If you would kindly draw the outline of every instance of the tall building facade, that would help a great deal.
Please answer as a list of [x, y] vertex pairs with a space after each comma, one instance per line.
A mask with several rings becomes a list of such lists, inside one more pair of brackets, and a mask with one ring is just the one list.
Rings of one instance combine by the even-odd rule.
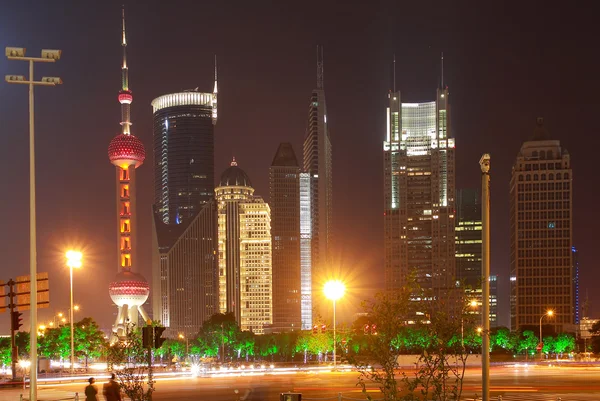
[[310, 173], [300, 173], [299, 181], [300, 189], [300, 248], [301, 288], [301, 312], [302, 330], [309, 330], [313, 328], [312, 320], [313, 306], [312, 299], [312, 210], [311, 197], [312, 181]]
[[187, 336], [196, 334], [205, 320], [218, 311], [217, 207], [214, 201], [214, 130], [217, 120], [217, 79], [215, 66], [215, 79], [213, 93], [203, 93], [196, 89], [159, 96], [152, 101], [153, 115], [154, 188], [155, 192], [153, 210], [153, 260], [152, 268], [153, 282], [152, 301], [154, 318], [161, 321], [168, 329], [168, 336], [183, 334]]
[[302, 326], [301, 307], [301, 275], [300, 252], [300, 168], [291, 143], [280, 143], [271, 165], [269, 173], [272, 249], [273, 303], [273, 331], [292, 331], [301, 330]]
[[215, 190], [218, 207], [218, 240], [219, 312], [224, 313], [233, 313], [242, 331], [251, 331], [263, 335], [265, 326], [273, 325], [272, 284], [272, 268], [270, 210], [269, 205], [260, 197], [255, 195], [249, 177], [237, 164], [234, 159], [230, 167], [222, 173], [219, 185]]
[[479, 191], [474, 189], [458, 189], [456, 195], [456, 225], [455, 229], [456, 265], [456, 279], [460, 281], [461, 285], [466, 286], [469, 290], [481, 291], [482, 243], [482, 225], [481, 202], [481, 196]]
[[541, 316], [551, 309], [555, 316], [544, 319], [544, 324], [553, 325], [556, 331], [570, 330], [574, 321], [574, 314], [572, 232], [572, 173], [569, 153], [561, 146], [559, 141], [550, 138], [543, 125], [543, 118], [538, 118], [532, 139], [523, 143], [513, 166], [510, 187], [511, 274], [511, 321], [512, 329], [517, 330], [524, 326], [538, 325]]
[[[311, 239], [311, 271], [313, 288], [317, 288], [327, 271], [327, 266], [331, 263], [332, 217], [333, 194], [332, 187], [332, 146], [328, 127], [324, 83], [323, 50], [320, 45], [317, 49], [317, 86], [312, 93], [309, 108], [307, 130], [303, 146], [303, 172], [310, 175]], [[313, 307], [316, 298], [313, 296]]]
[[152, 101], [153, 115], [154, 184], [155, 190], [154, 202], [158, 213], [165, 224], [180, 224], [193, 216], [208, 202], [214, 198], [214, 126], [217, 121], [217, 86], [215, 77], [214, 93], [201, 93], [197, 89], [160, 96]]
[[580, 309], [581, 308], [579, 296], [579, 253], [577, 249], [573, 245], [572, 250], [573, 270], [572, 274], [573, 274], [572, 284], [573, 288], [573, 305], [574, 323], [579, 326], [582, 312]]
[[152, 245], [153, 253], [153, 315], [155, 320], [159, 320], [167, 329], [166, 336], [175, 337], [181, 334], [188, 338], [197, 334], [205, 321], [218, 312], [217, 239], [217, 221], [216, 204], [213, 199], [207, 203], [191, 218], [180, 224], [167, 225], [162, 220], [159, 213], [154, 213]]
[[[482, 291], [482, 276], [481, 272], [482, 262], [482, 216], [480, 191], [475, 189], [457, 189], [456, 194], [456, 223], [455, 232], [456, 278], [466, 290], [467, 299], [477, 301], [478, 307], [474, 310], [469, 313], [480, 314], [483, 300]], [[490, 275], [490, 296], [489, 300], [490, 310], [490, 327], [497, 327], [497, 275]]]
[[142, 165], [145, 159], [145, 150], [141, 141], [131, 133], [131, 119], [130, 106], [133, 100], [133, 95], [129, 88], [128, 67], [126, 53], [127, 44], [126, 37], [124, 9], [123, 11], [121, 43], [122, 47], [121, 86], [118, 97], [121, 108], [121, 133], [112, 139], [108, 148], [108, 156], [116, 171], [116, 222], [117, 246], [116, 263], [118, 267], [116, 277], [109, 287], [109, 295], [118, 308], [117, 316], [112, 328], [114, 334], [120, 337], [125, 336], [128, 324], [138, 324], [138, 311], [146, 322], [149, 319], [142, 306], [149, 296], [149, 286], [144, 277], [134, 271], [137, 267], [137, 230], [136, 169]]
[[444, 87], [437, 90], [436, 101], [424, 103], [402, 103], [400, 91], [388, 93], [389, 103], [386, 114], [386, 138], [383, 144], [384, 158], [384, 257], [386, 290], [394, 290], [405, 285], [409, 276], [414, 277], [423, 289], [435, 289], [448, 288], [454, 285], [455, 269], [455, 157], [455, 141], [452, 135], [449, 112], [448, 89]]

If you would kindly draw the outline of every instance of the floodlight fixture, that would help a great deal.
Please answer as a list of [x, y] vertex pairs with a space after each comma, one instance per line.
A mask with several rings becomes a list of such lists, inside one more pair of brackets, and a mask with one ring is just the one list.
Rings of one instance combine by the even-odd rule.
[[41, 57], [45, 59], [59, 60], [61, 56], [62, 51], [61, 50], [49, 49], [43, 49], [41, 52]]
[[7, 57], [24, 57], [25, 55], [26, 48], [10, 47], [6, 47], [5, 49], [5, 53]]
[[55, 85], [59, 85], [63, 83], [61, 78], [57, 77], [42, 77], [41, 82], [54, 84]]

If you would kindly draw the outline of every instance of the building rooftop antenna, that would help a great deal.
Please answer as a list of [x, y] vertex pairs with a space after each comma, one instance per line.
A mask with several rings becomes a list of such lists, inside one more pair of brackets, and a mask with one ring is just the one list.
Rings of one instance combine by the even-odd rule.
[[444, 89], [444, 61], [443, 52], [441, 52], [441, 88]]
[[214, 58], [214, 70], [215, 68], [214, 75], [214, 89], [213, 93], [217, 93], [218, 92], [217, 89], [217, 56], [215, 53]]
[[323, 57], [323, 46], [321, 45], [317, 45], [317, 89], [323, 89], [324, 87], [324, 78]]
[[396, 92], [396, 62], [395, 53], [393, 56], [393, 92]]

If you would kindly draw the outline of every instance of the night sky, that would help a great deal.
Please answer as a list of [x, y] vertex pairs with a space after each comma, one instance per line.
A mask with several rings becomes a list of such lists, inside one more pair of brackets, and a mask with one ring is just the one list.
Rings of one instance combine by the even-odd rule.
[[[444, 52], [444, 80], [450, 89], [452, 127], [456, 142], [457, 188], [480, 186], [479, 158], [485, 151], [492, 155], [492, 272], [501, 276], [500, 323], [508, 324], [508, 280], [509, 266], [508, 195], [511, 166], [523, 141], [532, 136], [536, 116], [544, 117], [548, 132], [570, 151], [574, 173], [574, 241], [580, 252], [582, 302], [589, 289], [590, 316], [600, 318], [600, 276], [595, 258], [598, 184], [592, 161], [599, 153], [598, 127], [600, 84], [597, 19], [595, 10], [564, 5], [495, 2], [477, 10], [472, 2], [408, 2], [402, 1], [320, 2], [206, 1], [127, 1], [128, 59], [134, 101], [132, 105], [133, 133], [144, 142], [149, 157], [138, 171], [139, 269], [150, 280], [151, 208], [153, 193], [151, 99], [163, 94], [197, 87], [212, 92], [214, 53], [219, 57], [219, 120], [215, 130], [217, 178], [234, 156], [250, 177], [258, 194], [268, 199], [268, 169], [280, 141], [291, 141], [300, 159], [310, 96], [316, 82], [316, 44], [325, 45], [325, 86], [333, 154], [335, 265], [350, 282], [349, 297], [337, 307], [348, 317], [359, 308], [360, 302], [383, 286], [382, 148], [385, 132], [385, 112], [393, 53], [397, 60], [396, 81], [404, 102], [433, 101], [440, 74], [439, 52]], [[82, 305], [81, 316], [93, 316], [107, 330], [113, 322], [116, 308], [111, 305], [107, 288], [115, 273], [115, 172], [107, 157], [107, 145], [120, 130], [120, 15], [122, 2], [40, 1], [0, 1], [0, 46], [27, 47], [27, 55], [38, 56], [40, 48], [62, 48], [63, 56], [59, 63], [37, 66], [36, 77], [61, 76], [64, 86], [36, 89], [36, 143], [38, 222], [38, 270], [50, 272], [51, 308], [39, 312], [43, 319], [68, 308], [68, 270], [64, 265], [64, 251], [72, 245], [84, 250], [84, 268], [75, 272], [75, 302]], [[28, 127], [26, 86], [0, 84], [0, 169], [2, 188], [0, 202], [0, 280], [28, 273]], [[0, 75], [27, 73], [26, 63], [0, 59]], [[8, 316], [0, 318], [0, 332], [7, 332]]]

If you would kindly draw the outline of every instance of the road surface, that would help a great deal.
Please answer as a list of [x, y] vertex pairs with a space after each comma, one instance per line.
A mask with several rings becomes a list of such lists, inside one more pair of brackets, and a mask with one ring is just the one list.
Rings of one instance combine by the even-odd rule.
[[[153, 395], [153, 401], [170, 400], [195, 400], [228, 401], [240, 400], [253, 401], [278, 401], [280, 393], [289, 391], [302, 393], [303, 399], [317, 398], [335, 400], [340, 392], [345, 399], [367, 399], [357, 386], [358, 372], [286, 372], [260, 375], [203, 377], [186, 377], [160, 378], [156, 384], [156, 391]], [[504, 401], [521, 400], [542, 401], [555, 401], [559, 395], [563, 401], [577, 401], [600, 400], [600, 367], [567, 367], [563, 365], [547, 367], [537, 366], [513, 366], [491, 367], [491, 399], [496, 400], [498, 395], [502, 395]], [[40, 387], [40, 399], [53, 400], [70, 396], [76, 391], [82, 393], [85, 384], [60, 384], [44, 385]], [[465, 399], [481, 393], [480, 369], [471, 368], [466, 371], [463, 389]], [[18, 390], [0, 390], [0, 401], [9, 400], [18, 400]], [[374, 384], [367, 389], [374, 399], [382, 398]]]

